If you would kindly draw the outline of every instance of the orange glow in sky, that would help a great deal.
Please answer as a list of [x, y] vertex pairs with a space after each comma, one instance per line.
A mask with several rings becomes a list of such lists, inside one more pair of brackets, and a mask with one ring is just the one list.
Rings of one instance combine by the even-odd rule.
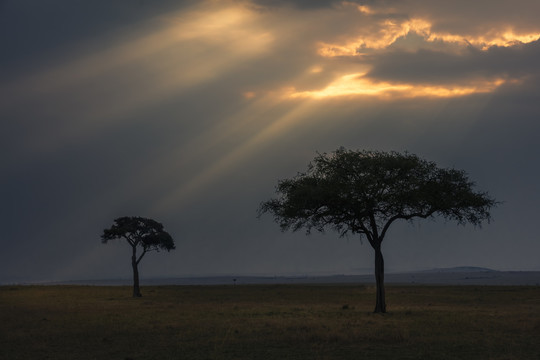
[[293, 88], [286, 91], [286, 97], [291, 98], [313, 98], [317, 99], [342, 96], [374, 96], [380, 98], [394, 98], [399, 97], [403, 98], [426, 97], [455, 97], [467, 95], [475, 93], [484, 93], [492, 91], [505, 82], [503, 79], [480, 81], [473, 82], [469, 84], [446, 86], [440, 86], [416, 84], [405, 84], [385, 82], [375, 82], [367, 78], [361, 73], [343, 75], [322, 90], [306, 91], [297, 91]]
[[[540, 0], [451, 1], [409, 0], [370, 1], [346, 0], [303, 0], [95, 1], [79, 6], [82, 1], [0, 1], [0, 133], [2, 174], [3, 234], [8, 250], [0, 252], [0, 284], [123, 278], [116, 255], [125, 258], [123, 248], [103, 250], [98, 234], [115, 216], [140, 215], [162, 220], [178, 241], [178, 251], [166, 256], [171, 261], [147, 260], [149, 278], [241, 274], [362, 274], [363, 252], [371, 263], [371, 254], [352, 238], [336, 251], [332, 234], [304, 240], [303, 234], [280, 235], [271, 218], [256, 220], [259, 202], [271, 197], [277, 181], [301, 172], [315, 155], [344, 146], [351, 149], [413, 151], [422, 157], [475, 172], [481, 185], [505, 202], [498, 211], [495, 227], [483, 235], [428, 229], [428, 241], [440, 241], [445, 251], [421, 264], [414, 258], [440, 246], [409, 251], [418, 240], [416, 229], [406, 230], [390, 258], [399, 260], [396, 271], [463, 264], [464, 259], [474, 265], [520, 270], [525, 258], [529, 269], [540, 270], [538, 233], [529, 220], [539, 211], [540, 171], [533, 166], [540, 149], [536, 134], [540, 133], [540, 20]], [[452, 260], [444, 244], [457, 242]], [[486, 260], [485, 248], [501, 249]], [[527, 230], [508, 241], [516, 228]], [[471, 248], [470, 239], [479, 236], [479, 242]]]
[[[319, 42], [318, 55], [325, 57], [348, 56], [362, 55], [367, 52], [387, 48], [395, 43], [399, 39], [411, 34], [415, 34], [423, 38], [426, 43], [440, 42], [465, 46], [474, 46], [481, 49], [486, 50], [493, 46], [501, 46], [506, 47], [521, 43], [529, 43], [540, 39], [540, 33], [536, 32], [530, 33], [518, 33], [513, 28], [493, 29], [481, 35], [464, 35], [433, 31], [433, 25], [429, 20], [420, 18], [413, 18], [402, 20], [388, 18], [378, 22], [377, 26], [368, 27], [360, 34], [355, 34], [347, 40], [338, 42]], [[356, 8], [363, 16], [370, 16], [377, 13], [368, 6], [363, 5]]]

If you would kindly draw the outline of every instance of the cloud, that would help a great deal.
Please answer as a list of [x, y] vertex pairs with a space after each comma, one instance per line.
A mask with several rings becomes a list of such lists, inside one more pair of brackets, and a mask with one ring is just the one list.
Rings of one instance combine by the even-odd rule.
[[294, 88], [285, 96], [291, 98], [319, 98], [344, 96], [348, 97], [355, 96], [364, 96], [377, 97], [382, 99], [389, 98], [393, 99], [403, 97], [407, 98], [426, 97], [453, 97], [471, 95], [471, 94], [492, 92], [505, 81], [501, 79], [490, 81], [472, 81], [468, 80], [466, 84], [460, 85], [445, 86], [437, 85], [413, 85], [396, 82], [392, 83], [388, 82], [383, 82], [370, 80], [365, 74], [350, 74], [342, 77], [321, 90], [315, 91], [294, 91]]
[[446, 84], [465, 82], [471, 79], [474, 81], [480, 79], [501, 79], [505, 81], [519, 80], [532, 74], [538, 74], [540, 67], [540, 40], [527, 44], [521, 44], [509, 47], [501, 47], [495, 46], [483, 51], [470, 47], [458, 54], [447, 53], [438, 51], [420, 50], [414, 52], [394, 50], [372, 56], [368, 61], [373, 65], [367, 76], [373, 79], [382, 80], [391, 80], [403, 83]]
[[303, 10], [314, 9], [330, 8], [340, 4], [344, 1], [338, 0], [280, 0], [253, 0], [252, 3], [261, 6], [265, 8], [286, 7], [291, 7], [301, 9]]
[[[274, 39], [270, 33], [256, 24], [256, 14], [244, 8], [226, 7], [214, 8], [209, 12], [204, 5], [185, 9], [180, 13], [172, 13], [148, 20], [154, 27], [144, 33], [120, 37], [107, 46], [88, 45], [91, 50], [64, 57], [51, 66], [28, 72], [0, 86], [0, 106], [13, 117], [25, 117], [24, 121], [34, 124], [14, 123], [12, 131], [21, 131], [25, 139], [18, 160], [54, 152], [73, 141], [83, 141], [112, 127], [130, 121], [136, 113], [192, 88], [211, 82], [239, 65], [265, 55]], [[39, 122], [32, 118], [30, 106], [41, 109]], [[9, 135], [5, 142], [12, 142], [14, 137]], [[20, 139], [13, 147], [21, 147]]]
[[515, 29], [517, 33], [538, 32], [539, 26], [535, 18], [535, 13], [540, 10], [540, 4], [533, 0], [520, 0], [512, 2], [498, 1], [494, 2], [483, 0], [473, 2], [462, 0], [447, 3], [436, 1], [418, 0], [395, 1], [393, 5], [400, 11], [407, 12], [414, 12], [417, 16], [429, 19], [433, 23], [435, 32], [449, 32], [466, 36], [480, 36], [496, 29], [504, 31], [510, 28]]
[[[506, 26], [502, 28], [488, 21], [482, 33], [472, 32], [464, 34], [461, 29], [440, 31], [437, 26], [438, 16], [428, 16], [424, 11], [414, 12], [415, 7], [403, 8], [394, 4], [382, 6], [378, 2], [371, 5], [348, 3], [343, 3], [344, 8], [331, 10], [337, 13], [346, 12], [350, 24], [355, 16], [363, 26], [346, 28], [323, 41], [317, 41], [317, 53], [319, 57], [339, 60], [340, 73], [334, 74], [334, 79], [316, 88], [293, 83], [285, 93], [286, 97], [370, 96], [383, 97], [453, 97], [493, 91], [506, 82], [517, 82], [537, 71], [540, 30], [537, 26], [526, 30], [516, 30], [518, 26]], [[345, 63], [350, 64], [350, 72], [345, 71]], [[357, 64], [356, 70], [352, 64]]]
[[[307, 2], [188, 1], [176, 6], [174, 1], [90, 3], [80, 9], [67, 0], [56, 0], [49, 6], [22, 7], [22, 2], [5, 2], [0, 25], [13, 31], [0, 32], [6, 50], [0, 60], [0, 136], [3, 171], [0, 186], [3, 239], [9, 239], [0, 256], [0, 272], [4, 278], [74, 278], [115, 276], [121, 267], [129, 277], [129, 253], [124, 260], [122, 247], [103, 247], [98, 235], [115, 217], [137, 215], [157, 218], [177, 238], [177, 251], [145, 259], [144, 274], [175, 276], [206, 273], [298, 273], [329, 270], [343, 273], [372, 264], [370, 249], [355, 239], [339, 240], [332, 233], [308, 238], [301, 234], [282, 234], [271, 219], [255, 219], [258, 203], [271, 197], [277, 180], [303, 171], [316, 152], [332, 151], [342, 145], [350, 148], [411, 151], [445, 166], [464, 168], [485, 189], [506, 202], [497, 213], [493, 224], [478, 232], [434, 224], [420, 229], [398, 228], [385, 249], [392, 267], [402, 269], [437, 262], [457, 266], [472, 242], [477, 250], [468, 256], [479, 267], [532, 267], [537, 263], [531, 214], [538, 214], [538, 171], [533, 165], [538, 148], [539, 41], [526, 38], [519, 43], [503, 38], [509, 29], [519, 36], [537, 33], [536, 2], [518, 1], [513, 9], [524, 18], [519, 22], [507, 2], [486, 3], [413, 1]], [[445, 243], [447, 251], [435, 254], [429, 260], [417, 258], [410, 248], [407, 263], [399, 259], [406, 247], [429, 241], [433, 250]], [[521, 235], [511, 243], [522, 250], [520, 263], [504, 260], [508, 239], [518, 227]], [[493, 251], [488, 259], [480, 247], [491, 242]]]
[[[349, 11], [359, 20], [362, 20], [362, 26], [349, 29], [348, 33], [339, 35], [336, 40], [328, 43], [322, 42], [319, 47], [319, 54], [323, 56], [354, 56], [372, 53], [374, 51], [391, 47], [400, 47], [411, 51], [420, 46], [424, 47], [435, 46], [451, 51], [472, 46], [484, 50], [488, 49], [493, 46], [511, 46], [521, 43], [529, 43], [540, 39], [540, 27], [535, 23], [525, 27], [521, 21], [501, 25], [500, 21], [492, 24], [488, 21], [476, 22], [473, 23], [481, 23], [481, 28], [470, 28], [456, 27], [441, 29], [438, 25], [442, 20], [430, 13], [426, 14], [421, 8], [410, 7], [406, 12], [402, 9], [390, 7], [381, 9], [364, 5], [357, 6], [346, 2]], [[453, 18], [453, 12], [445, 13], [445, 19]]]

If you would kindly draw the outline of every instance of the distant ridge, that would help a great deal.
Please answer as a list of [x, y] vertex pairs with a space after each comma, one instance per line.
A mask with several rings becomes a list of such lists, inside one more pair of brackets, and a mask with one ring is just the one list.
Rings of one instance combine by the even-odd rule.
[[421, 273], [463, 273], [468, 272], [466, 273], [477, 272], [499, 272], [496, 270], [491, 269], [487, 268], [470, 266], [459, 266], [461, 267], [442, 268], [438, 268], [427, 270], [421, 271]]
[[[385, 275], [385, 282], [389, 284], [464, 285], [498, 285], [540, 286], [540, 271], [499, 271], [487, 268], [466, 266], [462, 267], [444, 268], [405, 273], [389, 273]], [[245, 276], [224, 275], [218, 276], [166, 278], [141, 278], [141, 286], [179, 285], [232, 285], [313, 284], [374, 284], [375, 280], [374, 275], [348, 275], [314, 276], [305, 275], [299, 276]], [[74, 285], [131, 286], [131, 279], [124, 279], [83, 280], [16, 283], [0, 282], [0, 286], [7, 285]]]

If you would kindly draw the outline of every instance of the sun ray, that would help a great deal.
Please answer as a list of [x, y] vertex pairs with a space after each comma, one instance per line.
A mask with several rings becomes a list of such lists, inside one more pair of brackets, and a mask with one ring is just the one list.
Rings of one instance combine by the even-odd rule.
[[[138, 37], [117, 40], [112, 45], [89, 56], [76, 57], [53, 68], [34, 73], [0, 88], [2, 107], [19, 107], [34, 103], [47, 104], [44, 108], [56, 112], [61, 111], [62, 124], [54, 128], [54, 137], [39, 133], [27, 141], [28, 145], [25, 150], [30, 154], [42, 154], [59, 149], [67, 142], [77, 142], [89, 137], [109, 126], [130, 118], [130, 114], [134, 114], [152, 105], [214, 80], [236, 68], [239, 63], [250, 61], [267, 53], [274, 39], [271, 33], [257, 23], [258, 14], [240, 6], [207, 9], [203, 6], [178, 15], [173, 15], [151, 20], [155, 30]], [[92, 93], [91, 89], [98, 84], [108, 84], [105, 91]], [[58, 98], [76, 98], [72, 103], [57, 103]], [[107, 95], [116, 92], [116, 96]]]
[[[265, 125], [254, 131], [252, 135], [247, 136], [236, 145], [219, 156], [207, 166], [191, 176], [186, 182], [182, 184], [155, 203], [152, 211], [158, 214], [165, 213], [173, 208], [182, 208], [199, 195], [201, 191], [213, 182], [219, 181], [226, 173], [237, 170], [242, 163], [256, 154], [270, 144], [283, 133], [285, 133], [305, 121], [305, 116], [307, 112], [311, 111], [311, 101], [302, 101], [278, 119], [270, 121]], [[257, 111], [262, 114], [276, 104], [274, 100], [266, 99]], [[206, 137], [206, 141], [212, 141], [213, 139]]]
[[78, 47], [89, 48], [94, 48], [92, 52], [73, 56], [52, 68], [42, 69], [36, 73], [32, 73], [21, 79], [16, 80], [1, 87], [3, 93], [7, 95], [13, 94], [9, 103], [13, 103], [13, 95], [25, 94], [24, 99], [28, 98], [29, 93], [38, 96], [50, 94], [78, 84], [82, 81], [98, 77], [111, 72], [135, 62], [149, 63], [148, 59], [163, 51], [179, 45], [197, 41], [206, 46], [219, 44], [223, 45], [224, 41], [236, 40], [226, 46], [233, 51], [245, 53], [258, 52], [271, 41], [271, 36], [265, 29], [255, 27], [257, 14], [242, 7], [226, 7], [216, 10], [195, 7], [178, 15], [169, 15], [152, 19], [148, 21], [147, 27], [154, 29], [149, 32], [132, 37], [126, 32], [114, 40], [110, 46], [102, 48], [94, 44]]

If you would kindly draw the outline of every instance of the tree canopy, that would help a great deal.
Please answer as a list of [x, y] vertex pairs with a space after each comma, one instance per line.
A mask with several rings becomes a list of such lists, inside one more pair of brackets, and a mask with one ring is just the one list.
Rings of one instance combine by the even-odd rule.
[[[157, 251], [164, 250], [169, 251], [175, 249], [174, 241], [170, 234], [165, 231], [162, 224], [154, 220], [141, 217], [121, 217], [114, 220], [114, 224], [109, 228], [104, 230], [101, 237], [103, 244], [111, 240], [123, 238], [127, 241], [132, 248], [132, 263], [134, 283], [133, 292], [133, 296], [141, 296], [139, 286], [139, 280], [138, 265], [146, 253], [150, 251]], [[142, 252], [137, 255], [137, 248], [141, 248]]]
[[110, 228], [105, 230], [101, 237], [104, 244], [113, 239], [125, 238], [131, 246], [141, 246], [144, 252], [164, 250], [169, 251], [175, 249], [175, 245], [171, 236], [165, 231], [162, 224], [154, 220], [141, 217], [121, 217], [114, 220], [114, 225]]
[[[308, 166], [307, 171], [292, 178], [279, 181], [276, 190], [278, 197], [262, 203], [259, 209], [259, 215], [270, 212], [283, 231], [305, 229], [308, 233], [313, 229], [322, 232], [326, 229], [333, 229], [343, 236], [350, 234], [358, 234], [367, 239], [376, 252], [376, 273], [383, 274], [381, 244], [391, 224], [398, 220], [412, 221], [416, 219], [434, 218], [438, 216], [462, 224], [470, 223], [476, 226], [491, 219], [490, 209], [498, 203], [485, 192], [474, 191], [475, 183], [470, 180], [464, 171], [439, 167], [434, 163], [407, 152], [403, 153], [361, 150], [356, 151], [340, 148], [331, 154], [318, 154]], [[385, 304], [381, 303], [378, 311], [385, 312]]]

